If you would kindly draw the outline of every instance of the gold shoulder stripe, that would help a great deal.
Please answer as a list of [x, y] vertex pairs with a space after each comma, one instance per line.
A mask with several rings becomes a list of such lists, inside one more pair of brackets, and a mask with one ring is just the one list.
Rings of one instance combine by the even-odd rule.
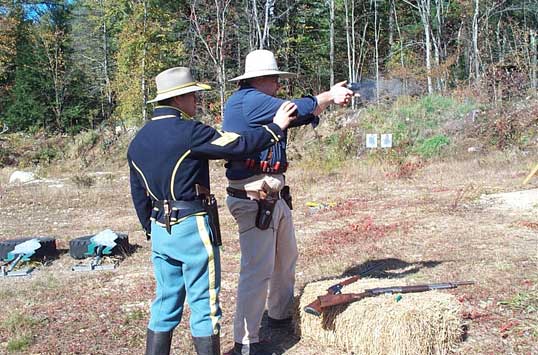
[[225, 146], [232, 142], [236, 141], [240, 136], [241, 135], [231, 132], [223, 132], [220, 137], [212, 142], [211, 143], [211, 144], [219, 146]]

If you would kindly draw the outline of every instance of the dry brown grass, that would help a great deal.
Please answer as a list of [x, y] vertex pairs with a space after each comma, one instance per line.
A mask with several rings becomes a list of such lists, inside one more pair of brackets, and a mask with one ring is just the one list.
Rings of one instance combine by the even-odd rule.
[[[491, 210], [475, 202], [481, 194], [518, 190], [522, 181], [535, 160], [516, 152], [485, 154], [427, 164], [404, 180], [385, 176], [395, 168], [381, 163], [357, 161], [332, 174], [302, 170], [293, 162], [287, 176], [294, 198], [294, 217], [300, 254], [297, 270], [297, 295], [307, 283], [357, 272], [374, 259], [386, 264], [372, 275], [378, 278], [411, 278], [418, 283], [470, 279], [477, 281], [472, 291], [463, 288], [448, 291], [460, 300], [469, 324], [466, 340], [454, 351], [458, 354], [538, 354], [538, 323], [535, 299], [526, 295], [535, 293], [538, 280], [538, 263], [536, 226], [538, 219], [536, 211], [516, 212]], [[150, 261], [150, 246], [141, 232], [130, 200], [126, 165], [99, 166], [113, 175], [94, 175], [95, 183], [88, 187], [77, 187], [72, 179], [73, 175], [88, 175], [100, 169], [49, 167], [44, 176], [57, 182], [17, 186], [6, 186], [11, 169], [0, 170], [0, 239], [37, 235], [56, 236], [60, 248], [66, 250], [70, 239], [109, 228], [129, 234], [130, 242], [139, 246], [135, 253], [121, 262], [117, 271], [104, 273], [75, 274], [68, 270], [76, 262], [64, 253], [48, 267], [40, 267], [30, 279], [0, 279], [1, 325], [8, 321], [11, 314], [19, 314], [23, 320], [23, 331], [0, 325], [0, 354], [7, 352], [8, 344], [20, 334], [32, 334], [22, 353], [57, 354], [125, 354], [142, 352], [149, 307], [154, 287]], [[239, 266], [239, 250], [235, 225], [224, 205], [224, 185], [222, 162], [212, 164], [213, 190], [219, 198], [224, 241], [222, 266], [223, 348], [228, 349], [232, 343], [232, 323]], [[192, 354], [186, 311], [184, 320], [175, 333], [173, 342], [174, 354]], [[329, 351], [299, 339], [284, 353], [306, 355]], [[334, 231], [345, 233], [354, 228], [343, 247], [338, 247], [338, 238], [333, 238], [330, 253], [321, 252], [327, 247], [319, 241]], [[337, 207], [312, 213], [306, 206], [307, 201], [338, 202]], [[538, 179], [533, 179], [529, 187], [537, 186]]]

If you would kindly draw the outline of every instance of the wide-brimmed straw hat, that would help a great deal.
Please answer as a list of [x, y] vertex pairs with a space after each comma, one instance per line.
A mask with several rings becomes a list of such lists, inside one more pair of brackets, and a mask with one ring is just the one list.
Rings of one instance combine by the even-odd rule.
[[194, 81], [189, 68], [185, 67], [176, 67], [165, 70], [156, 76], [157, 95], [154, 99], [147, 101], [150, 103], [159, 101], [193, 92], [212, 89], [209, 85], [208, 85]]
[[276, 75], [286, 78], [294, 76], [295, 74], [288, 72], [278, 70], [278, 68], [273, 52], [266, 50], [256, 50], [251, 52], [246, 56], [245, 63], [245, 72], [244, 74], [229, 80], [230, 81], [237, 81], [256, 77]]

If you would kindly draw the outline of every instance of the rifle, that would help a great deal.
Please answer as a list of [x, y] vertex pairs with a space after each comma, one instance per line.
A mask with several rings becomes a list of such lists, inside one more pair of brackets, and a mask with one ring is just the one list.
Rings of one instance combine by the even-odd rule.
[[382, 294], [407, 293], [422, 292], [439, 289], [451, 289], [459, 287], [457, 286], [471, 285], [476, 283], [473, 281], [462, 281], [460, 282], [454, 282], [431, 284], [404, 286], [385, 287], [379, 288], [367, 289], [361, 293], [355, 293], [331, 295], [319, 296], [318, 299], [320, 302], [322, 309], [328, 307], [344, 304], [348, 304], [369, 297], [373, 297]]
[[[384, 264], [377, 264], [379, 265], [374, 265], [368, 268], [357, 275], [351, 277], [342, 281], [341, 282], [331, 286], [327, 290], [327, 295], [337, 295], [341, 294], [341, 289], [345, 286], [353, 283], [360, 279], [363, 276], [376, 269], [380, 268]], [[304, 312], [314, 315], [318, 317], [321, 316], [322, 308], [321, 303], [318, 296], [316, 300], [304, 307]]]

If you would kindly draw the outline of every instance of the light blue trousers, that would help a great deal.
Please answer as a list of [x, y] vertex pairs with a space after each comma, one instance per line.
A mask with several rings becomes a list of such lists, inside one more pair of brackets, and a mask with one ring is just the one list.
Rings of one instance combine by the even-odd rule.
[[151, 229], [152, 251], [152, 260], [156, 282], [156, 296], [151, 307], [151, 315], [148, 328], [157, 332], [172, 331], [181, 321], [186, 296], [191, 311], [190, 322], [191, 334], [196, 337], [210, 336], [218, 333], [221, 314], [218, 299], [220, 287], [220, 255], [219, 248], [212, 245], [210, 241], [210, 231], [207, 215], [199, 216], [194, 215], [173, 226], [171, 235], [167, 233], [165, 228], [153, 223]]

